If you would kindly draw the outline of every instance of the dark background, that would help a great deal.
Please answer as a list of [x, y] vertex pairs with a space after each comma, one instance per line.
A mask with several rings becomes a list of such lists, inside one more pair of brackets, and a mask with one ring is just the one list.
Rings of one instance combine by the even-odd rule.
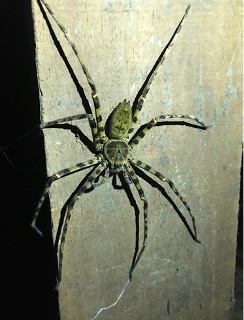
[[[31, 220], [42, 191], [46, 179], [44, 145], [42, 133], [37, 127], [40, 122], [38, 88], [35, 61], [35, 49], [33, 25], [30, 0], [1, 0], [0, 5], [1, 18], [0, 23], [1, 42], [0, 51], [0, 110], [1, 114], [0, 121], [0, 282], [1, 304], [0, 319], [5, 320], [9, 319], [54, 320], [59, 320], [58, 301], [58, 294], [55, 290], [56, 280], [56, 260], [52, 245], [49, 205], [47, 202], [38, 221], [38, 225], [45, 235], [40, 238], [30, 227]], [[240, 206], [240, 226], [238, 240], [242, 250], [242, 200]]]
[[[49, 206], [47, 202], [38, 223], [39, 227], [44, 232], [44, 237], [39, 237], [30, 227], [31, 220], [46, 180], [44, 147], [42, 133], [37, 126], [40, 122], [38, 88], [35, 61], [35, 49], [33, 25], [30, 0], [0, 0], [0, 31], [1, 35], [0, 58], [0, 110], [1, 114], [0, 121], [0, 282], [1, 304], [0, 319], [5, 320], [9, 319], [54, 320], [59, 319], [58, 302], [58, 295], [54, 288], [56, 283], [56, 261], [52, 246]], [[27, 136], [22, 136], [28, 132]]]

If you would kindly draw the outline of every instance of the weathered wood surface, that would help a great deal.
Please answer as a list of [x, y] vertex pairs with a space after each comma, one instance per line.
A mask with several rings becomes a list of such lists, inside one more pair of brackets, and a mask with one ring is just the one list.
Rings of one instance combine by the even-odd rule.
[[[153, 128], [132, 154], [146, 162], [172, 180], [189, 204], [196, 218], [197, 229], [201, 244], [194, 242], [175, 210], [158, 189], [141, 180], [149, 203], [149, 225], [148, 246], [134, 274], [133, 278], [117, 305], [101, 313], [97, 319], [134, 319], [157, 320], [161, 319], [216, 320], [228, 320], [234, 296], [233, 288], [234, 278], [242, 135], [242, 4], [240, 0], [235, 0], [228, 4], [223, 1], [193, 1], [188, 17], [172, 50], [154, 81], [145, 103], [138, 126], [163, 113], [193, 114], [201, 118], [205, 124], [212, 125], [206, 132], [186, 126], [162, 126]], [[188, 2], [158, 0], [116, 1], [47, 0], [55, 14], [69, 32], [96, 83], [102, 107], [103, 118], [107, 118], [115, 106], [126, 98], [133, 101], [145, 78], [182, 17]], [[135, 245], [135, 213], [124, 190], [114, 190], [110, 178], [103, 185], [84, 195], [75, 206], [68, 229], [64, 252], [63, 275], [59, 290], [60, 296], [60, 309], [62, 320], [91, 319], [99, 309], [110, 305], [116, 300], [127, 280]], [[71, 74], [53, 41], [37, 2], [33, 0], [33, 8], [35, 24], [37, 62], [43, 122], [84, 112], [84, 108]], [[47, 165], [49, 175], [89, 158], [93, 155], [70, 131], [59, 129], [45, 129]], [[54, 237], [56, 232], [61, 210], [69, 196], [91, 169], [88, 169], [54, 183], [51, 190], [51, 199]], [[58, 28], [48, 15], [58, 39], [86, 97], [92, 106], [91, 92], [77, 59]], [[181, 203], [167, 185], [163, 185], [166, 191], [190, 223], [188, 215]], [[90, 129], [86, 119], [77, 123], [83, 132], [91, 139]], [[142, 204], [133, 185], [131, 189], [141, 211]], [[142, 227], [142, 214], [140, 221]]]

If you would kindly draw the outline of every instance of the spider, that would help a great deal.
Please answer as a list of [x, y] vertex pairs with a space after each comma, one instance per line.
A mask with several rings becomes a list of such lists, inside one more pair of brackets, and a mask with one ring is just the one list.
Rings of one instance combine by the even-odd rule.
[[[89, 189], [100, 185], [111, 175], [116, 175], [121, 174], [128, 184], [134, 184], [140, 198], [143, 203], [144, 217], [144, 233], [142, 246], [139, 253], [137, 248], [129, 273], [129, 279], [132, 280], [132, 274], [141, 258], [146, 247], [148, 228], [148, 202], [135, 171], [135, 167], [139, 167], [152, 174], [162, 182], [166, 182], [182, 202], [186, 208], [192, 220], [194, 232], [193, 238], [196, 242], [200, 242], [197, 237], [197, 232], [194, 217], [189, 206], [176, 188], [173, 182], [146, 163], [136, 158], [131, 155], [131, 150], [135, 148], [151, 128], [167, 119], [173, 118], [194, 120], [198, 125], [195, 127], [206, 130], [208, 127], [196, 117], [192, 115], [168, 114], [163, 114], [142, 125], [136, 133], [132, 135], [148, 92], [153, 81], [167, 55], [168, 55], [182, 27], [184, 21], [190, 9], [190, 5], [188, 5], [182, 18], [168, 43], [161, 53], [153, 68], [147, 77], [142, 87], [140, 97], [136, 98], [132, 108], [126, 99], [122, 102], [114, 109], [109, 118], [110, 120], [108, 129], [106, 132], [101, 113], [100, 103], [95, 84], [86, 66], [78, 52], [75, 45], [69, 36], [66, 30], [56, 17], [48, 5], [45, 0], [38, 0], [39, 6], [44, 6], [63, 33], [78, 59], [92, 92], [91, 94], [95, 109], [95, 118], [93, 114], [80, 114], [64, 118], [41, 124], [39, 128], [44, 129], [65, 122], [87, 118], [92, 132], [95, 154], [92, 158], [55, 173], [47, 179], [45, 186], [32, 220], [31, 226], [42, 236], [41, 232], [36, 226], [36, 222], [43, 203], [48, 193], [53, 182], [66, 176], [72, 174], [85, 168], [94, 166], [94, 170], [90, 173], [85, 181], [76, 191], [67, 205], [67, 210], [62, 233], [59, 252], [59, 283], [61, 280], [61, 274], [64, 245], [67, 228], [75, 202]], [[103, 175], [101, 181], [98, 179]]]

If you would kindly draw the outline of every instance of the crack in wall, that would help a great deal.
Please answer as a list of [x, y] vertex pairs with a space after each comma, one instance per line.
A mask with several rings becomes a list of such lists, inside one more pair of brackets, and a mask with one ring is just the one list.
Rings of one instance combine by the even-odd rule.
[[115, 306], [121, 298], [125, 291], [130, 281], [129, 278], [123, 289], [119, 295], [116, 301], [110, 305], [106, 307], [104, 307], [99, 310], [98, 311], [95, 316], [91, 319], [89, 320], [93, 320], [97, 318], [100, 313]]

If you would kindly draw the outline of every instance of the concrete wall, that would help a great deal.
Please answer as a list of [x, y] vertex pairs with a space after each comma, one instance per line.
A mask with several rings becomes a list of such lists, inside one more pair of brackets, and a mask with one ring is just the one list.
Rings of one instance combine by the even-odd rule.
[[[234, 297], [233, 287], [235, 260], [242, 135], [242, 1], [236, 0], [228, 3], [224, 1], [201, 1], [193, 0], [191, 10], [172, 50], [153, 83], [142, 111], [138, 126], [163, 113], [178, 114], [194, 114], [212, 127], [204, 131], [185, 126], [163, 126], [153, 128], [133, 153], [137, 157], [146, 162], [172, 180], [189, 204], [196, 218], [197, 229], [201, 244], [194, 242], [182, 221], [170, 203], [157, 188], [140, 179], [149, 203], [149, 220], [148, 243], [145, 253], [134, 273], [133, 279], [116, 305], [98, 315], [97, 319], [134, 319], [157, 320], [161, 319], [214, 320], [228, 320]], [[117, 104], [126, 98], [133, 101], [145, 78], [182, 17], [188, 2], [160, 0], [112, 1], [47, 0], [54, 13], [70, 33], [96, 84], [102, 106], [102, 113], [105, 120]], [[114, 304], [126, 283], [135, 248], [136, 227], [135, 222], [135, 211], [124, 191], [113, 188], [110, 177], [103, 185], [84, 195], [75, 205], [69, 225], [65, 244], [63, 266], [63, 278], [59, 288], [61, 319], [65, 320], [92, 319], [99, 309]], [[45, 122], [85, 112], [83, 104], [69, 70], [53, 41], [37, 2], [33, 1], [36, 38], [36, 51], [42, 113], [41, 121]], [[49, 175], [89, 158], [93, 155], [70, 130], [54, 129], [45, 129], [47, 166]], [[59, 224], [60, 212], [69, 196], [91, 170], [86, 170], [53, 183], [51, 190], [51, 200], [54, 238]], [[61, 46], [92, 107], [91, 92], [77, 59], [58, 28], [48, 15]], [[164, 185], [165, 190], [191, 225], [187, 212], [169, 187]], [[90, 129], [86, 120], [74, 122], [91, 139]], [[135, 188], [131, 185], [131, 190], [141, 212], [142, 205]], [[140, 214], [141, 234], [143, 220]]]

